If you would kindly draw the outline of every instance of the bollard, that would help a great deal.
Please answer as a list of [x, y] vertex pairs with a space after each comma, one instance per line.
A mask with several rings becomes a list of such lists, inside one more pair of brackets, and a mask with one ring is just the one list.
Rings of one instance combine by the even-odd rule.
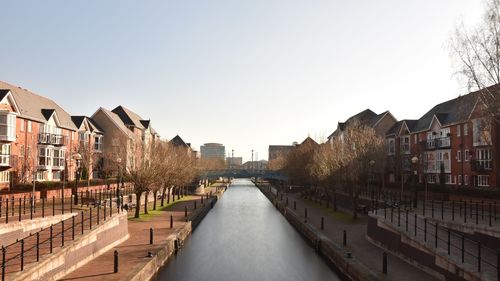
[[39, 262], [40, 250], [40, 234], [38, 231], [36, 234], [36, 261]]
[[5, 266], [6, 254], [6, 250], [4, 246], [2, 246], [2, 265], [1, 280], [4, 281], [5, 279]]
[[194, 202], [194, 209], [197, 209], [197, 203], [195, 199]]
[[89, 229], [92, 229], [92, 209], [93, 209], [91, 206], [89, 212], [90, 212], [89, 219]]
[[52, 200], [52, 216], [55, 216], [55, 198], [53, 195]]
[[387, 274], [387, 253], [385, 252], [383, 252], [382, 270], [383, 273], [386, 274]]
[[173, 228], [173, 217], [171, 214], [170, 219], [170, 228]]
[[427, 240], [427, 218], [424, 218], [424, 242], [428, 241]]
[[185, 218], [187, 218], [187, 206], [185, 206]]
[[465, 259], [465, 238], [463, 234], [461, 237], [461, 262], [464, 263]]
[[450, 230], [451, 229], [447, 228], [447, 252], [449, 256], [451, 252], [450, 243], [451, 237]]
[[324, 217], [321, 217], [321, 230], [324, 230]]
[[22, 208], [21, 203], [21, 198], [19, 198], [18, 214], [18, 218], [19, 222], [21, 221], [21, 206]]
[[61, 233], [61, 247], [64, 247], [64, 241], [65, 243], [64, 234], [65, 229], [64, 226], [64, 221], [61, 221], [62, 228]]
[[72, 240], [76, 239], [75, 238], [75, 216], [72, 216]]
[[6, 199], [6, 214], [5, 223], [8, 224], [8, 220], [9, 214], [8, 210], [9, 206], [9, 201], [10, 200]]
[[343, 232], [343, 246], [346, 246], [347, 242], [347, 234], [345, 229]]
[[288, 206], [288, 205], [289, 200], [287, 196], [286, 198], [286, 206]]
[[478, 243], [478, 254], [477, 258], [478, 266], [477, 264], [478, 270], [478, 272], [481, 272], [481, 243]]
[[454, 221], [455, 217], [455, 207], [454, 203], [455, 201], [450, 202], [452, 203], [452, 221]]
[[52, 255], [53, 247], [53, 227], [54, 226], [50, 225], [50, 236], [49, 240], [50, 248], [50, 252]]
[[83, 236], [84, 232], [84, 213], [85, 212], [81, 211], [81, 233]]
[[150, 228], [150, 242], [149, 240], [150, 244], [153, 244], [153, 237], [154, 233], [153, 232], [153, 228]]
[[479, 212], [478, 206], [478, 202], [476, 200], [475, 204], [476, 202], [475, 206], [476, 210], [476, 217], [475, 215], [476, 221], [476, 225], [478, 224]]
[[435, 222], [435, 247], [437, 250], [438, 246], [438, 224], [439, 223]]
[[20, 257], [20, 268], [22, 272], [24, 269], [24, 240], [23, 238], [20, 242], [21, 246]]
[[463, 211], [464, 223], [467, 223], [467, 203], [464, 199], [463, 203], [464, 201], [464, 207]]
[[417, 236], [417, 215], [415, 212], [414, 217], [414, 235]]
[[114, 252], [114, 273], [118, 273], [118, 252], [116, 249]]

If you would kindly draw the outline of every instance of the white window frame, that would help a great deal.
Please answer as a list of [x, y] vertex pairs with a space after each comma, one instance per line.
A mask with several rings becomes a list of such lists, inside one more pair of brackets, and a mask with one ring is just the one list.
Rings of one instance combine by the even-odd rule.
[[460, 136], [461, 136], [461, 125], [457, 125], [457, 134], [455, 135]]
[[464, 160], [465, 162], [469, 162], [470, 157], [469, 152], [469, 150], [467, 149], [465, 149], [464, 154], [465, 154], [464, 156]]
[[458, 162], [462, 162], [462, 152], [463, 151], [459, 150], [457, 152], [457, 159], [456, 157], [457, 161]]

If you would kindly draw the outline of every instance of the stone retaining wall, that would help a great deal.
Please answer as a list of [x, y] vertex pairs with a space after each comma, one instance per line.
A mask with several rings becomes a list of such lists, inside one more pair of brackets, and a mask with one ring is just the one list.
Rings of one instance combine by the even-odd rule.
[[296, 229], [316, 250], [329, 264], [338, 270], [342, 277], [348, 280], [359, 281], [374, 281], [381, 280], [377, 275], [368, 268], [353, 257], [349, 258], [347, 256], [347, 251], [324, 235], [313, 226], [303, 221], [303, 219], [292, 212], [282, 203], [277, 201], [273, 195], [262, 188], [260, 188], [261, 191]]
[[16, 241], [24, 238], [32, 233], [38, 232], [42, 229], [50, 226], [51, 225], [67, 219], [78, 214], [76, 213], [67, 213], [63, 215], [48, 216], [44, 218], [35, 218], [31, 220], [13, 221], [6, 224], [0, 224], [0, 246], [6, 246]]
[[430, 249], [422, 245], [406, 234], [396, 230], [391, 226], [380, 220], [371, 216], [368, 219], [367, 239], [374, 244], [386, 250], [441, 280], [453, 280], [462, 281], [466, 280], [473, 281], [478, 281], [482, 279], [470, 271], [469, 272], [450, 261], [445, 257], [437, 253], [434, 249]]
[[78, 238], [73, 242], [63, 248], [56, 249], [54, 253], [40, 258], [41, 262], [31, 264], [26, 267], [24, 271], [8, 276], [7, 281], [36, 280], [57, 280], [61, 278], [112, 248], [129, 238], [128, 229], [127, 212], [122, 212], [111, 217], [100, 225], [93, 228], [93, 230]]

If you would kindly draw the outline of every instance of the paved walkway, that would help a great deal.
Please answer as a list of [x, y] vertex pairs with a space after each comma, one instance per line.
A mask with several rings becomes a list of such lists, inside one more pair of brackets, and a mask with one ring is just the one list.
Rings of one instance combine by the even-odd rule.
[[[324, 229], [322, 232], [334, 242], [342, 246], [343, 236], [343, 231], [346, 230], [347, 234], [347, 248], [351, 251], [353, 256], [368, 267], [374, 272], [378, 274], [380, 278], [384, 280], [397, 281], [403, 280], [412, 281], [437, 280], [432, 276], [418, 269], [395, 256], [389, 254], [388, 259], [388, 272], [385, 276], [382, 272], [382, 260], [383, 250], [366, 240], [367, 226], [367, 218], [360, 215], [360, 218], [354, 222], [350, 219], [351, 213], [343, 212], [334, 212], [311, 201], [302, 198], [296, 194], [284, 195], [283, 200], [288, 196], [289, 198], [289, 210], [304, 218], [305, 213], [304, 210], [307, 206], [307, 221], [318, 229], [320, 229], [321, 217], [324, 216]], [[297, 209], [293, 211], [293, 202], [296, 201]]]
[[[78, 269], [66, 276], [61, 280], [125, 280], [131, 272], [135, 272], [135, 269], [144, 266], [150, 259], [146, 257], [149, 250], [154, 253], [160, 250], [162, 241], [165, 241], [167, 237], [185, 224], [185, 218], [184, 209], [188, 206], [188, 216], [194, 209], [194, 200], [196, 200], [198, 208], [201, 206], [200, 196], [188, 196], [176, 201], [165, 210], [159, 211], [157, 215], [138, 220], [129, 220], [128, 225], [130, 238], [121, 244], [105, 253]], [[113, 273], [114, 249], [119, 251], [119, 273]], [[154, 243], [149, 245], [149, 229], [154, 228]], [[170, 229], [170, 215], [172, 215], [174, 220], [174, 228]], [[205, 199], [203, 204], [210, 204], [211, 199]]]

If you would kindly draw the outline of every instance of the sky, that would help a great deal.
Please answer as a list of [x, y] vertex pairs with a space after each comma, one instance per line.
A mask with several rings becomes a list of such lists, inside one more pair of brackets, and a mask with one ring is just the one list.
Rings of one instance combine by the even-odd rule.
[[465, 84], [457, 79], [446, 44], [456, 25], [463, 20], [467, 25], [480, 21], [483, 8], [481, 0], [324, 0], [174, 1], [160, 0], [134, 1], [126, 0], [46, 1], [0, 0], [0, 80], [23, 87], [54, 100], [72, 115], [91, 115], [100, 107], [112, 109], [119, 105], [126, 106], [150, 121], [163, 138], [170, 139], [178, 134], [196, 149], [205, 142], [218, 142], [226, 145], [226, 151], [250, 161], [252, 148], [260, 159], [267, 159], [269, 144], [291, 144], [310, 136], [320, 142], [336, 129], [337, 123], [367, 108], [379, 113], [389, 109], [397, 119], [417, 119], [436, 104], [466, 93]]

